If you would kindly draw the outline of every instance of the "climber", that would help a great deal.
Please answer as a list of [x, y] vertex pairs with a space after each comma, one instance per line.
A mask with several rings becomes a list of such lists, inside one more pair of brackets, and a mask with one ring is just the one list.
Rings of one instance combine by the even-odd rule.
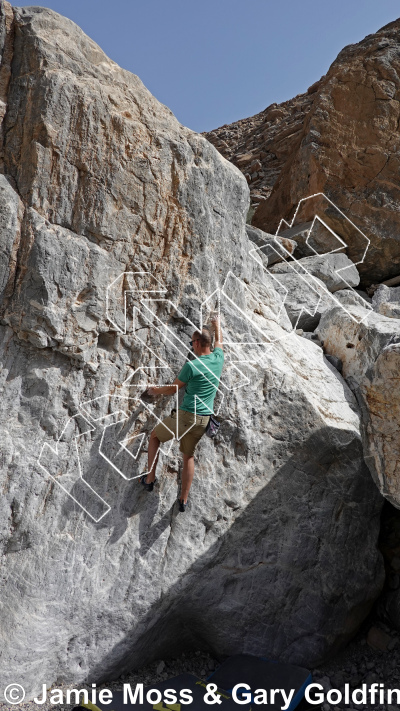
[[[189, 492], [194, 474], [194, 449], [206, 430], [213, 409], [214, 399], [219, 385], [224, 359], [221, 326], [218, 318], [213, 318], [211, 322], [215, 339], [214, 350], [211, 352], [211, 341], [212, 335], [207, 328], [194, 332], [190, 343], [196, 356], [194, 360], [186, 362], [172, 385], [150, 387], [147, 392], [151, 396], [175, 394], [179, 388], [186, 386], [185, 394], [178, 415], [178, 438], [180, 442], [180, 450], [183, 454], [183, 466], [181, 492], [178, 501], [180, 513], [185, 511]], [[150, 436], [148, 451], [148, 473], [141, 475], [140, 480], [148, 492], [153, 490], [160, 443], [172, 439], [176, 430], [177, 413], [174, 409], [171, 414], [155, 427]]]

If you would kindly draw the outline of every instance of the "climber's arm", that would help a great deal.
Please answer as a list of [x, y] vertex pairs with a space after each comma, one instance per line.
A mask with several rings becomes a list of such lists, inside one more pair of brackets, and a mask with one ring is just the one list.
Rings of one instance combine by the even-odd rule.
[[174, 384], [163, 386], [154, 386], [150, 387], [147, 391], [149, 395], [153, 396], [162, 395], [169, 395], [174, 394], [181, 388], [187, 384], [176, 378], [173, 383]]
[[215, 335], [214, 349], [218, 347], [222, 349], [223, 351], [223, 342], [222, 331], [219, 318], [215, 317], [211, 319], [212, 328]]

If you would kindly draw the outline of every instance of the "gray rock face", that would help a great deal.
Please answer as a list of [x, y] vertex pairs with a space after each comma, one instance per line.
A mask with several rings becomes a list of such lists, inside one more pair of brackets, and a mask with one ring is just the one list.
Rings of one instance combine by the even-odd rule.
[[344, 253], [336, 253], [334, 254], [329, 254], [306, 257], [298, 260], [291, 265], [286, 263], [278, 264], [271, 267], [272, 273], [280, 273], [278, 274], [290, 273], [294, 270], [301, 274], [312, 274], [324, 283], [329, 291], [333, 293], [342, 289], [359, 286], [360, 278], [356, 267]]
[[[249, 239], [259, 247], [263, 247], [262, 256], [266, 258], [266, 267], [281, 261], [294, 253], [296, 246], [296, 242], [290, 239], [277, 237], [264, 232], [257, 228], [247, 224], [246, 227], [246, 232]], [[284, 248], [279, 250], [280, 245]]]
[[302, 332], [300, 335], [308, 340], [312, 342], [316, 345], [322, 348], [323, 347], [323, 343], [319, 338], [317, 334], [313, 332]]
[[23, 206], [17, 194], [12, 188], [4, 175], [0, 175], [0, 202], [1, 206], [0, 221], [0, 232], [1, 236], [0, 253], [0, 300], [12, 294], [13, 284], [15, 273], [17, 257], [17, 253], [20, 241], [20, 223], [23, 212]]
[[[383, 564], [376, 546], [382, 500], [363, 461], [359, 411], [352, 392], [314, 344], [294, 334], [273, 280], [249, 254], [251, 247], [244, 228], [250, 194], [244, 177], [203, 138], [182, 127], [167, 108], [158, 103], [137, 78], [113, 64], [77, 26], [49, 10], [33, 7], [14, 10], [12, 71], [3, 128], [5, 137], [0, 196], [2, 206], [0, 280], [2, 291], [0, 331], [1, 531], [1, 679], [4, 687], [18, 678], [30, 698], [45, 684], [116, 678], [128, 669], [174, 653], [186, 645], [207, 646], [217, 655], [246, 652], [311, 665], [337, 648], [355, 633], [383, 586]], [[176, 444], [160, 458], [159, 483], [153, 495], [141, 490], [136, 477], [145, 469], [148, 433], [173, 406], [170, 399], [149, 403], [143, 393], [149, 383], [172, 381], [188, 355], [191, 333], [220, 304], [225, 341], [226, 363], [217, 404], [224, 422], [217, 440], [201, 440], [188, 512], [179, 516], [175, 506], [181, 461]]]
[[286, 229], [282, 226], [279, 236], [283, 238], [295, 240], [296, 244], [294, 255], [296, 259], [300, 259], [310, 257], [314, 257], [316, 253], [321, 256], [338, 249], [340, 245], [338, 242], [337, 237], [318, 220], [295, 225]]
[[307, 274], [297, 274], [291, 267], [289, 273], [278, 273], [274, 278], [274, 285], [283, 300], [286, 311], [292, 324], [295, 329], [303, 329], [306, 331], [313, 331], [317, 326], [322, 314], [325, 310], [329, 310], [332, 306], [332, 302], [321, 280]]
[[[319, 336], [323, 341], [326, 352], [340, 358], [343, 363], [343, 374], [356, 394], [363, 413], [363, 436], [366, 461], [382, 494], [396, 506], [400, 508], [400, 397], [399, 380], [400, 358], [400, 322], [373, 312], [369, 312], [356, 306], [349, 306], [349, 314], [338, 308], [323, 314], [317, 331]], [[351, 316], [359, 317], [364, 312], [365, 320], [358, 324]]]
[[365, 309], [369, 311], [373, 311], [372, 300], [364, 291], [355, 289], [342, 289], [335, 293], [335, 298], [339, 304], [343, 306], [345, 309], [349, 306], [357, 307], [361, 309], [360, 314], [362, 314], [361, 318], [365, 317]]
[[342, 372], [343, 368], [343, 364], [341, 360], [335, 356], [333, 356], [328, 354], [327, 353], [326, 358], [329, 362], [334, 367], [340, 372]]
[[384, 285], [380, 285], [373, 295], [372, 300], [373, 309], [382, 315], [387, 317], [400, 319], [400, 287], [389, 287]]
[[276, 289], [281, 296], [289, 318], [295, 329], [303, 329], [307, 331], [313, 331], [318, 325], [322, 313], [336, 305], [342, 305], [346, 309], [347, 304], [367, 306], [364, 298], [356, 291], [349, 287], [358, 284], [359, 280], [358, 272], [354, 264], [342, 253], [321, 255], [286, 261], [269, 267], [262, 255], [269, 248], [260, 247], [252, 256], [267, 269]]

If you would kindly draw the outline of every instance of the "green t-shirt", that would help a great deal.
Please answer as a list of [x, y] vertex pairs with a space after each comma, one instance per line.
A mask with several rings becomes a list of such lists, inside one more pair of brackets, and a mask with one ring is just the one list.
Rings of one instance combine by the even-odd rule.
[[213, 414], [213, 409], [214, 399], [218, 388], [224, 361], [224, 352], [220, 347], [216, 347], [212, 353], [196, 357], [194, 361], [187, 361], [181, 370], [177, 378], [181, 381], [186, 383], [185, 394], [180, 409], [191, 412], [195, 412], [200, 415], [208, 415]]

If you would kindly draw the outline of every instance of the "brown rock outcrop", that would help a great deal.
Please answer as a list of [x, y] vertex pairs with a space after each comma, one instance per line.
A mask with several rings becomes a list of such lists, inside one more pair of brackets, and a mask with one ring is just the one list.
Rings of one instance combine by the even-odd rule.
[[[288, 108], [297, 103], [299, 110], [297, 124], [294, 120], [288, 128], [296, 131], [291, 143], [287, 144], [281, 163], [275, 172], [264, 176], [257, 187], [266, 199], [259, 203], [251, 223], [269, 232], [275, 231], [281, 218], [291, 218], [299, 199], [322, 191], [370, 238], [371, 244], [360, 270], [363, 285], [378, 282], [400, 273], [400, 214], [398, 208], [400, 196], [399, 161], [400, 144], [398, 130], [400, 118], [400, 20], [396, 20], [358, 43], [344, 48], [317, 85], [309, 89], [313, 92], [274, 108], [287, 118]], [[276, 153], [276, 141], [286, 143], [292, 135], [286, 136], [281, 122], [279, 132], [267, 125], [263, 133], [261, 115], [252, 119], [254, 127], [251, 136], [253, 140], [252, 161], [267, 146], [269, 154]], [[245, 172], [248, 168], [240, 163], [239, 145], [234, 145], [233, 155], [225, 155]], [[216, 139], [229, 134], [230, 126], [214, 132], [214, 145], [221, 150]], [[341, 225], [334, 220], [329, 224], [341, 235]], [[324, 212], [324, 219], [329, 223], [329, 210]], [[253, 204], [256, 196], [253, 189]]]
[[295, 149], [303, 126], [305, 117], [310, 109], [313, 99], [312, 95], [305, 93], [279, 105], [274, 103], [258, 114], [204, 134], [207, 139], [216, 147], [223, 156], [232, 162], [246, 175], [250, 188], [252, 205], [256, 206], [270, 195], [273, 187], [286, 162]]

